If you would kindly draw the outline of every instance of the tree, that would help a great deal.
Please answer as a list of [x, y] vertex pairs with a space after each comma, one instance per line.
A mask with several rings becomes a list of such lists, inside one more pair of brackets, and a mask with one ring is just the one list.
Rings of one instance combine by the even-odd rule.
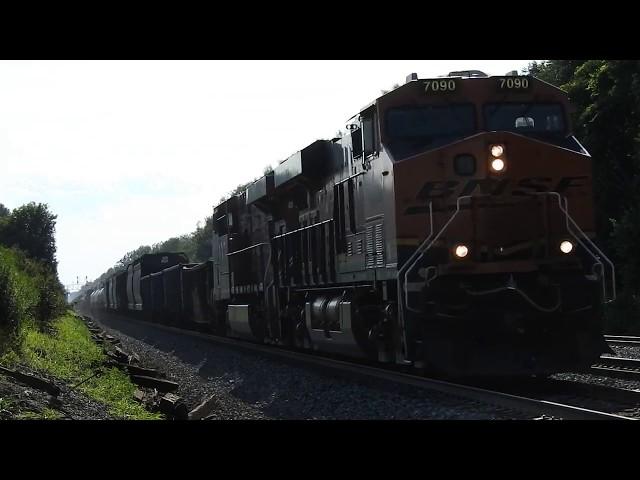
[[640, 253], [636, 247], [640, 236], [640, 107], [640, 61], [592, 60], [583, 61], [569, 60], [554, 60], [528, 66], [528, 72], [567, 91], [576, 110], [573, 116], [575, 134], [585, 146], [592, 156], [593, 166], [597, 232], [601, 244], [617, 266], [618, 300], [607, 312], [608, 326], [611, 333], [640, 333]]
[[638, 188], [640, 184], [640, 91], [640, 61], [572, 60], [553, 60], [529, 65], [528, 72], [567, 91], [576, 110], [573, 116], [575, 134], [585, 146], [592, 156], [594, 168], [594, 192], [596, 201], [598, 230], [599, 237], [604, 240], [610, 239], [612, 231], [612, 219], [621, 219], [625, 211], [638, 204]]
[[213, 216], [209, 216], [205, 219], [205, 223], [204, 227], [198, 226], [195, 232], [193, 232], [193, 238], [195, 250], [192, 260], [196, 262], [202, 262], [208, 260], [212, 255], [213, 224]]
[[131, 263], [141, 256], [145, 254], [151, 253], [152, 249], [150, 246], [143, 245], [132, 251], [126, 253], [115, 265], [115, 269], [119, 270], [123, 270]]
[[586, 61], [581, 60], [556, 60], [552, 61], [545, 61], [538, 63], [534, 61], [522, 72], [528, 74], [561, 88], [571, 80], [572, 80], [576, 69]]
[[0, 226], [0, 243], [10, 247], [16, 247], [24, 251], [29, 257], [41, 261], [49, 267], [52, 271], [56, 271], [57, 265], [56, 257], [55, 228], [57, 216], [50, 212], [47, 205], [32, 202], [13, 210], [9, 216], [4, 218]]
[[0, 219], [10, 216], [11, 211], [7, 208], [1, 203], [0, 204]]

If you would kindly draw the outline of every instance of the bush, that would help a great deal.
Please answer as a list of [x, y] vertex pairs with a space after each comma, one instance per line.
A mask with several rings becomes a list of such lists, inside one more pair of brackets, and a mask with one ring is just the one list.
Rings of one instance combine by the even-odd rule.
[[47, 265], [29, 258], [21, 250], [5, 248], [0, 246], [0, 355], [20, 347], [22, 327], [27, 323], [34, 323], [38, 328], [48, 327], [53, 319], [63, 314], [66, 308], [66, 302], [63, 287], [56, 276]]
[[62, 286], [56, 277], [50, 273], [46, 271], [42, 273], [38, 287], [38, 300], [35, 306], [34, 318], [42, 325], [47, 324], [52, 320], [61, 315], [65, 312], [66, 304]]
[[606, 334], [621, 335], [640, 335], [640, 296], [633, 294], [628, 291], [620, 292], [616, 301], [606, 306], [604, 313], [604, 330]]
[[613, 245], [617, 258], [625, 260], [618, 263], [617, 267], [619, 275], [625, 288], [635, 294], [640, 293], [640, 256], [637, 248], [640, 237], [640, 206], [634, 205], [627, 210], [622, 216], [620, 221], [612, 221], [613, 231], [612, 237]]
[[9, 265], [0, 262], [0, 353], [4, 352], [8, 347], [14, 343], [19, 329], [22, 314], [18, 300], [18, 295], [12, 270]]

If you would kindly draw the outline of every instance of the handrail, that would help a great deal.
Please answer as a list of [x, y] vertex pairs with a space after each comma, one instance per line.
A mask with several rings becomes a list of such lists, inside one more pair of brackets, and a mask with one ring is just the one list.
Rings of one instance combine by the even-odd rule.
[[[455, 211], [433, 239], [431, 239], [433, 235], [433, 215], [432, 202], [429, 203], [431, 230], [430, 234], [421, 244], [412, 255], [402, 266], [398, 271], [397, 279], [398, 301], [398, 318], [400, 327], [402, 331], [402, 337], [403, 349], [406, 356], [407, 348], [407, 344], [404, 313], [405, 301], [408, 309], [415, 311], [408, 306], [408, 292], [405, 285], [408, 281], [408, 276], [416, 264], [441, 236], [458, 214], [461, 208], [460, 204], [462, 200], [472, 199], [472, 195], [465, 195], [457, 198]], [[401, 277], [404, 273], [404, 285], [401, 281]], [[475, 196], [488, 196], [488, 194], [481, 194]], [[403, 288], [405, 297], [403, 300]]]
[[[401, 331], [402, 345], [406, 362], [407, 343], [405, 323], [405, 309], [420, 313], [409, 305], [409, 296], [406, 287], [409, 275], [417, 263], [423, 258], [425, 254], [441, 236], [459, 213], [461, 209], [461, 201], [477, 197], [489, 196], [489, 194], [472, 195], [458, 197], [456, 203], [456, 210], [434, 237], [433, 224], [433, 210], [431, 201], [429, 205], [429, 211], [431, 228], [430, 233], [398, 271], [397, 278], [398, 308], [398, 320]], [[559, 207], [565, 218], [565, 224], [568, 232], [585, 250], [594, 260], [594, 270], [597, 264], [602, 267], [603, 301], [607, 304], [616, 299], [615, 267], [613, 263], [595, 244], [584, 232], [570, 215], [568, 211], [568, 200], [564, 197], [564, 207], [561, 195], [557, 192], [532, 192], [533, 195], [550, 195], [557, 198]], [[612, 271], [611, 291], [612, 295], [608, 299], [604, 269], [601, 259], [605, 261]], [[587, 241], [586, 245], [581, 236]], [[596, 254], [591, 250], [595, 250]]]
[[429, 234], [427, 237], [411, 256], [398, 270], [397, 278], [396, 282], [397, 286], [398, 310], [398, 319], [401, 332], [401, 338], [403, 350], [405, 353], [405, 360], [406, 362], [407, 343], [406, 336], [406, 332], [404, 320], [404, 311], [403, 313], [404, 306], [402, 289], [403, 289], [400, 279], [400, 276], [405, 268], [407, 268], [408, 263], [416, 256], [420, 250], [430, 239], [433, 235], [433, 213], [432, 202], [429, 202], [430, 230]]
[[262, 243], [255, 244], [249, 247], [229, 253], [226, 254], [226, 256], [231, 256], [236, 254], [246, 252], [244, 251], [250, 250], [257, 247], [265, 245], [269, 245], [270, 247], [270, 243], [266, 242], [260, 242]]
[[368, 172], [365, 170], [363, 170], [346, 178], [334, 183], [334, 186], [341, 185], [347, 182], [352, 179], [365, 174]]
[[[615, 300], [617, 296], [615, 274], [615, 267], [613, 263], [584, 232], [569, 214], [568, 209], [568, 201], [566, 197], [563, 198], [559, 193], [555, 192], [535, 192], [534, 195], [548, 195], [556, 197], [558, 201], [558, 205], [565, 218], [565, 225], [569, 233], [585, 250], [595, 261], [594, 266], [599, 265], [602, 267], [603, 303], [609, 303]], [[608, 300], [604, 267], [600, 259], [604, 259], [611, 269], [611, 274], [612, 278], [611, 283], [611, 296]], [[598, 255], [594, 254], [574, 231], [571, 231], [573, 227], [588, 243]]]
[[278, 239], [289, 235], [319, 226], [328, 223], [335, 221], [333, 219], [329, 219], [324, 221], [316, 223], [288, 232], [272, 237], [272, 240]]

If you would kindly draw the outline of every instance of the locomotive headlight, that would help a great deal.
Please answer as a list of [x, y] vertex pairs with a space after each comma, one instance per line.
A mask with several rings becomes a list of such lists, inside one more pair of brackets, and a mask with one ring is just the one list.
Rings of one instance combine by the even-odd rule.
[[501, 145], [493, 145], [491, 148], [491, 155], [496, 158], [497, 158], [503, 155], [504, 151], [504, 147]]
[[574, 246], [571, 241], [567, 241], [565, 240], [560, 243], [560, 249], [564, 254], [568, 254], [572, 252]]
[[454, 252], [456, 257], [459, 258], [463, 258], [467, 256], [468, 254], [468, 247], [464, 245], [460, 244], [455, 247]]
[[491, 161], [490, 165], [491, 169], [495, 172], [502, 172], [505, 167], [505, 161], [499, 158], [496, 158]]

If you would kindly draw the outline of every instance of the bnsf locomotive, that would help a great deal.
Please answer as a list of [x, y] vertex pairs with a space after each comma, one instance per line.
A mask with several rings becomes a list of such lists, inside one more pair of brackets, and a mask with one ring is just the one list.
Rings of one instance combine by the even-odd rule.
[[93, 307], [130, 312], [153, 321], [204, 327], [216, 334], [419, 367], [452, 375], [516, 375], [543, 374], [587, 367], [607, 349], [601, 331], [601, 306], [615, 296], [613, 266], [595, 245], [591, 156], [571, 133], [567, 93], [534, 77], [511, 75], [496, 77], [472, 70], [427, 80], [410, 75], [406, 83], [366, 106], [348, 123], [348, 133], [340, 138], [318, 140], [280, 163], [274, 170], [213, 209], [213, 249], [210, 261], [191, 265], [183, 254], [145, 255], [90, 296]]

